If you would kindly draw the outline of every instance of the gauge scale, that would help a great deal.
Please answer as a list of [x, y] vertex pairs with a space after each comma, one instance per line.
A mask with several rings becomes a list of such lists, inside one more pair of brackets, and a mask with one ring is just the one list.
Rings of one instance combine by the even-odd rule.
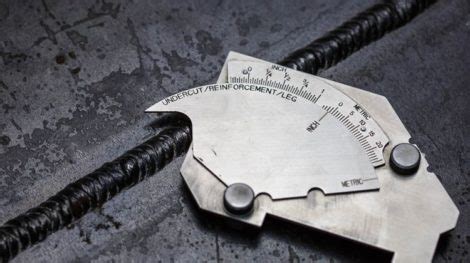
[[200, 208], [233, 219], [261, 228], [267, 214], [393, 252], [395, 262], [430, 262], [440, 234], [455, 227], [459, 212], [435, 175], [427, 171], [427, 162], [416, 146], [409, 143], [410, 135], [385, 97], [234, 52], [230, 52], [216, 84], [193, 88], [168, 97], [149, 108], [146, 112], [179, 112], [188, 116], [192, 122], [193, 142], [181, 168], [181, 173]]
[[321, 107], [336, 118], [360, 141], [361, 145], [367, 153], [369, 159], [374, 166], [379, 166], [384, 164], [383, 153], [383, 148], [388, 142], [388, 138], [377, 124], [365, 110], [356, 102], [351, 98], [334, 87], [336, 83], [308, 74], [289, 69], [275, 64], [264, 62], [240, 61], [232, 61], [228, 64], [228, 78], [229, 82], [238, 83], [249, 83], [277, 88], [293, 94], [297, 97], [301, 97]]

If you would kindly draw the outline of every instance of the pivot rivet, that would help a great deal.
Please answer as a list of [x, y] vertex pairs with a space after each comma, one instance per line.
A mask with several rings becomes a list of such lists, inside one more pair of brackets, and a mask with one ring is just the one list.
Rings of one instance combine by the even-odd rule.
[[416, 146], [409, 143], [403, 143], [395, 146], [392, 150], [390, 157], [390, 165], [393, 170], [397, 173], [403, 175], [408, 175], [416, 173], [419, 167], [421, 158], [420, 153]]
[[245, 184], [241, 183], [235, 183], [226, 188], [224, 195], [224, 205], [227, 211], [233, 214], [240, 215], [244, 215], [252, 212], [254, 204], [254, 193], [251, 187]]

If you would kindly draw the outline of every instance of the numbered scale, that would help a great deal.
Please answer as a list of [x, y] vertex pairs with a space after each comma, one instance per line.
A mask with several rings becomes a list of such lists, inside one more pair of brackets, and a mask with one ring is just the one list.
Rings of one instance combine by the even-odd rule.
[[233, 219], [261, 227], [267, 214], [393, 252], [395, 262], [430, 262], [440, 234], [454, 228], [458, 217], [458, 210], [434, 174], [427, 171], [427, 162], [416, 146], [409, 143], [409, 134], [385, 97], [234, 52], [230, 52], [216, 84], [192, 88], [166, 98], [149, 108], [146, 112], [179, 112], [188, 116], [192, 122], [193, 142], [181, 169], [181, 173], [200, 208]]
[[[293, 94], [295, 98], [303, 98], [319, 106], [326, 111], [339, 120], [360, 143], [366, 152], [371, 163], [375, 166], [383, 165], [385, 162], [383, 158], [383, 148], [388, 142], [388, 138], [367, 112], [356, 102], [351, 98], [334, 87], [334, 83], [318, 77], [289, 69], [275, 64], [258, 62], [244, 61], [233, 61], [228, 64], [228, 77], [230, 82], [237, 83], [248, 83], [272, 87]], [[313, 123], [312, 128], [319, 124]]]

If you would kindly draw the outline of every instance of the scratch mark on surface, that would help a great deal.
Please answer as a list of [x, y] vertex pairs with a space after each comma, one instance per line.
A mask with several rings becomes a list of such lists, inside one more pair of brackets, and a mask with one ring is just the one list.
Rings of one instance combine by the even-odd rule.
[[88, 9], [88, 13], [86, 17], [76, 21], [70, 25], [65, 25], [60, 28], [60, 30], [55, 31], [50, 28], [43, 20], [40, 20], [40, 24], [44, 29], [46, 31], [47, 37], [41, 37], [36, 40], [30, 48], [40, 45], [44, 41], [49, 39], [52, 43], [57, 44], [56, 35], [60, 33], [88, 22], [93, 21], [99, 18], [109, 16], [116, 19], [120, 9], [120, 3], [114, 7], [112, 3], [107, 3], [103, 2], [103, 6], [99, 7], [102, 12], [97, 12], [90, 8]]
[[55, 15], [51, 12], [47, 4], [46, 5], [46, 0], [41, 0], [41, 2], [46, 12], [51, 18], [55, 20], [56, 19]]
[[216, 260], [218, 263], [221, 262], [220, 253], [219, 238], [219, 234], [217, 230], [215, 234], [216, 251]]
[[10, 121], [13, 125], [18, 131], [23, 132], [21, 127], [18, 125], [14, 119], [10, 119]]
[[144, 70], [143, 60], [142, 56], [143, 50], [143, 48], [137, 35], [134, 25], [133, 21], [129, 18], [127, 19], [127, 23], [130, 35], [131, 35], [131, 44], [135, 46], [137, 50], [137, 54], [139, 62], [139, 68], [141, 72]]

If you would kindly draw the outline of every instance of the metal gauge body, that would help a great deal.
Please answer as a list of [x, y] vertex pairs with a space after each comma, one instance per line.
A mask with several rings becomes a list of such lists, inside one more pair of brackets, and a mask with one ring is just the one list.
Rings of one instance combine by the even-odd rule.
[[216, 84], [193, 88], [171, 96], [150, 107], [147, 112], [180, 112], [188, 116], [192, 121], [193, 143], [181, 168], [181, 174], [200, 208], [260, 228], [267, 214], [393, 252], [395, 262], [430, 262], [440, 234], [454, 228], [459, 212], [435, 175], [427, 170], [427, 161], [417, 147], [409, 143], [410, 135], [385, 97], [342, 84], [303, 73], [238, 53], [230, 52]]
[[252, 84], [234, 83], [227, 83], [197, 87], [174, 95], [153, 106], [150, 110], [162, 112], [180, 112], [185, 114], [191, 119], [193, 127], [193, 154], [199, 162], [207, 167], [225, 184], [244, 183], [250, 186], [256, 194], [264, 193], [269, 195], [274, 199], [290, 198], [306, 196], [309, 190], [316, 188], [320, 189], [326, 194], [349, 192], [377, 189], [379, 185], [375, 171], [368, 161], [367, 154], [342, 123], [310, 101], [278, 88]]

